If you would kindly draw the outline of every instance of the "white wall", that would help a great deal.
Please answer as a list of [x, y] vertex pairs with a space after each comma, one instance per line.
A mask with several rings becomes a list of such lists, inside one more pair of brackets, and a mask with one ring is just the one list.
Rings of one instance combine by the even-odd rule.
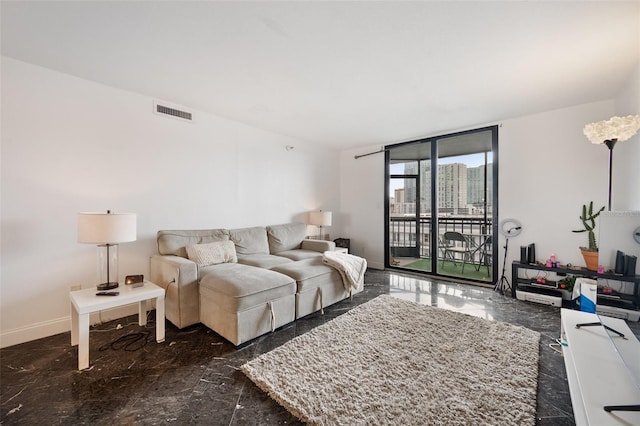
[[[613, 155], [613, 167], [612, 210], [622, 211], [631, 210], [640, 211], [640, 133], [627, 141], [616, 144]], [[632, 115], [640, 115], [640, 62], [629, 77], [627, 84], [623, 87], [615, 101], [615, 115], [621, 116]]]
[[383, 193], [384, 187], [384, 153], [379, 153], [355, 159], [355, 155], [360, 155], [380, 150], [380, 145], [352, 150], [345, 150], [340, 155], [341, 181], [341, 206], [344, 212], [343, 223], [344, 235], [351, 240], [351, 253], [366, 258], [369, 267], [377, 269], [384, 269], [384, 206], [385, 198]]
[[[196, 111], [193, 124], [153, 114], [153, 98], [116, 89], [3, 57], [2, 62], [1, 197], [1, 220], [0, 345], [4, 346], [70, 330], [68, 290], [73, 286], [92, 287], [96, 280], [96, 247], [77, 243], [77, 213], [83, 211], [106, 211], [133, 212], [138, 214], [138, 241], [120, 245], [120, 278], [127, 274], [148, 274], [149, 256], [156, 252], [155, 235], [159, 229], [231, 228], [282, 223], [294, 220], [306, 221], [306, 212], [319, 208], [340, 213], [338, 153], [312, 147], [302, 142]], [[328, 230], [334, 235], [340, 232], [340, 220]], [[295, 145], [295, 150], [287, 151], [285, 145]]]
[[[593, 200], [597, 206], [605, 206], [607, 198], [608, 155], [606, 148], [590, 144], [581, 131], [588, 122], [609, 118], [614, 113], [614, 101], [604, 101], [534, 115], [504, 120], [499, 130], [499, 219], [514, 218], [522, 222], [524, 231], [510, 242], [508, 264], [519, 255], [519, 246], [535, 242], [538, 258], [544, 259], [554, 252], [563, 263], [584, 264], [578, 246], [586, 244], [586, 234], [574, 234], [570, 230], [582, 228], [579, 217], [582, 204]], [[354, 253], [366, 256], [370, 265], [377, 267], [384, 264], [383, 237], [384, 214], [383, 201], [384, 175], [384, 158], [382, 153], [355, 160], [354, 155], [379, 150], [379, 145], [366, 148], [345, 151], [340, 154], [341, 168], [341, 205], [352, 220], [345, 222], [345, 235], [350, 237]], [[504, 239], [500, 238], [500, 262], [502, 262]], [[628, 169], [627, 176], [636, 170]]]
[[[579, 218], [583, 204], [593, 201], [596, 209], [607, 204], [608, 160], [608, 150], [603, 146], [591, 144], [582, 132], [584, 124], [608, 118], [613, 114], [613, 101], [603, 101], [504, 121], [499, 136], [500, 149], [499, 158], [499, 218], [516, 218], [523, 223], [523, 231], [519, 236], [510, 240], [508, 263], [519, 257], [519, 246], [535, 243], [537, 260], [545, 260], [552, 254], [556, 255], [560, 262], [585, 265], [578, 247], [587, 245], [587, 235], [583, 233], [571, 233], [572, 230], [583, 229]], [[504, 241], [501, 237], [501, 247]]]

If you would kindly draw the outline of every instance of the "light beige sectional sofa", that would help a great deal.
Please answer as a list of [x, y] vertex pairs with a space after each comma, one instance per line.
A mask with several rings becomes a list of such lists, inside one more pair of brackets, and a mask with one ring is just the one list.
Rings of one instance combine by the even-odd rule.
[[364, 289], [362, 282], [355, 288], [344, 284], [340, 272], [322, 262], [323, 252], [336, 250], [334, 242], [306, 239], [306, 223], [290, 223], [279, 225], [238, 229], [178, 230], [162, 230], [157, 233], [158, 254], [152, 256], [150, 262], [150, 280], [166, 289], [165, 304], [166, 318], [180, 329], [201, 322], [234, 344], [238, 345], [346, 298]]

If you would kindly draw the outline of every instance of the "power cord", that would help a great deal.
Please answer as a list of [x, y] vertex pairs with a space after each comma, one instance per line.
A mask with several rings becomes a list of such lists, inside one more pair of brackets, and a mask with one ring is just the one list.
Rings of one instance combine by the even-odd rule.
[[553, 350], [563, 355], [563, 351], [562, 351], [561, 347], [565, 347], [568, 346], [567, 342], [561, 340], [561, 338], [556, 338], [554, 343], [550, 343], [548, 346]]
[[[134, 325], [138, 325], [138, 321], [135, 321], [124, 324], [125, 325], [118, 324], [116, 327], [107, 329], [100, 329], [94, 328], [90, 329], [90, 332], [93, 333], [108, 332], [122, 329], [122, 328]], [[145, 328], [150, 328], [151, 326], [155, 327], [155, 320], [151, 321], [152, 320], [149, 320], [151, 312], [152, 311], [148, 311], [147, 314], [147, 319]], [[101, 324], [95, 324], [91, 327], [95, 327], [99, 325]]]
[[118, 350], [122, 349], [126, 351], [136, 351], [142, 348], [149, 342], [150, 333], [145, 331], [141, 332], [129, 333], [123, 336], [122, 336], [111, 342], [106, 344], [99, 348], [99, 351], [104, 351], [110, 349], [114, 350]]
[[[150, 341], [150, 332], [146, 331], [142, 331], [140, 332], [133, 332], [119, 337], [111, 342], [104, 345], [99, 348], [99, 351], [105, 351], [109, 349], [114, 350], [136, 351], [144, 347]], [[136, 322], [131, 322], [124, 325], [124, 327], [120, 324], [113, 328], [102, 330], [95, 329], [91, 332], [109, 332], [121, 329], [128, 326], [137, 325], [139, 324]], [[149, 321], [149, 318], [151, 311], [147, 312], [147, 323], [145, 328], [149, 328], [156, 321]]]

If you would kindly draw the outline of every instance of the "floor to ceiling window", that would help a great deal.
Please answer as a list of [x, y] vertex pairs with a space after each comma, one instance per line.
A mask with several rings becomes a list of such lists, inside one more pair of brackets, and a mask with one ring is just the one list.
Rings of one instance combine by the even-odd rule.
[[497, 125], [479, 129], [412, 141], [385, 147], [386, 185], [385, 224], [386, 266], [436, 275], [489, 283], [494, 281], [497, 269], [495, 259], [496, 249], [494, 234], [497, 215]]

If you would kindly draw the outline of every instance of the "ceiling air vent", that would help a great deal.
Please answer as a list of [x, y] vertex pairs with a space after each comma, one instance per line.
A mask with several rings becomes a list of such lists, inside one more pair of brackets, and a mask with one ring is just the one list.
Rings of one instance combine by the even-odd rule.
[[154, 102], [154, 112], [161, 115], [172, 117], [177, 119], [189, 121], [193, 121], [193, 116], [191, 112], [186, 111], [176, 108], [172, 106], [169, 106], [165, 103]]

